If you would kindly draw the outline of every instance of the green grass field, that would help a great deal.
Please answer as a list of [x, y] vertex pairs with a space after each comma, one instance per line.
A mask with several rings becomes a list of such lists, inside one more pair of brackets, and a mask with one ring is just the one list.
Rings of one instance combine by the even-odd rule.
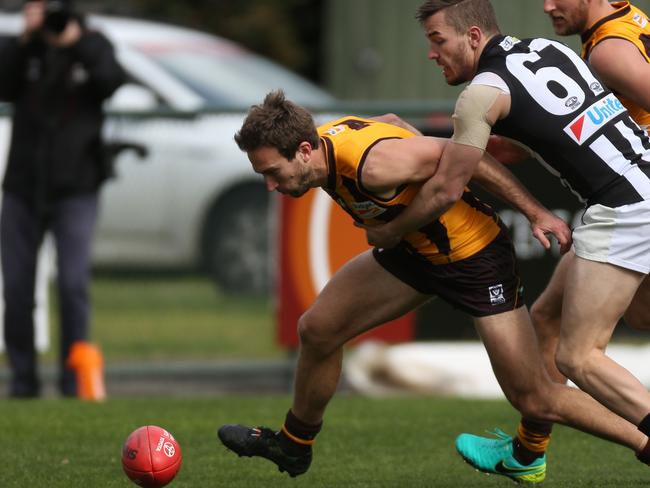
[[[88, 404], [69, 400], [9, 401], [0, 403], [0, 437], [4, 449], [0, 483], [3, 488], [17, 487], [135, 487], [122, 472], [120, 462], [121, 445], [131, 430], [141, 425], [158, 424], [170, 430], [181, 444], [184, 465], [171, 487], [227, 487], [231, 488], [270, 487], [480, 487], [513, 486], [509, 479], [477, 473], [456, 455], [453, 446], [454, 435], [464, 430], [478, 433], [496, 426], [513, 429], [517, 416], [504, 402], [427, 398], [373, 399], [341, 396], [334, 399], [327, 414], [324, 429], [316, 444], [314, 464], [307, 474], [295, 479], [279, 473], [271, 463], [261, 459], [238, 458], [219, 444], [215, 432], [218, 425], [234, 422], [264, 424], [277, 427], [289, 404], [288, 397], [233, 397], [195, 400], [189, 399], [112, 399], [104, 404]], [[650, 484], [650, 468], [640, 464], [629, 450], [563, 427], [556, 427], [549, 457], [550, 469], [544, 487], [638, 487]]]
[[[90, 404], [70, 400], [0, 401], [0, 433], [4, 454], [0, 472], [0, 488], [44, 487], [135, 487], [121, 471], [120, 450], [128, 434], [138, 426], [155, 423], [169, 429], [181, 443], [184, 464], [172, 487], [227, 487], [231, 488], [268, 487], [478, 487], [513, 486], [509, 479], [477, 473], [456, 455], [452, 440], [462, 431], [480, 433], [497, 426], [512, 431], [519, 418], [504, 401], [477, 401], [437, 398], [370, 399], [347, 395], [334, 398], [316, 447], [314, 464], [306, 475], [292, 480], [266, 460], [239, 458], [221, 446], [216, 437], [216, 428], [223, 423], [265, 424], [277, 428], [291, 402], [289, 397], [224, 397], [186, 399], [176, 398], [110, 398], [105, 404]], [[280, 358], [285, 352], [275, 344], [272, 307], [268, 300], [235, 299], [218, 294], [209, 280], [195, 276], [126, 276], [100, 274], [93, 277], [93, 339], [101, 344], [108, 363], [151, 360], [164, 361]], [[629, 450], [566, 428], [556, 427], [549, 455], [550, 470], [544, 487], [634, 487], [650, 485], [650, 469], [640, 464]], [[52, 364], [56, 347], [56, 304], [52, 302], [52, 345], [42, 362]]]

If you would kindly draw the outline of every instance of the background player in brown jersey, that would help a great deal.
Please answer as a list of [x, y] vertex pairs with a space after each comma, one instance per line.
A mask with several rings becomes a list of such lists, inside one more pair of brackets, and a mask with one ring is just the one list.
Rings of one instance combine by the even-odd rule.
[[[587, 59], [601, 79], [615, 92], [634, 120], [646, 130], [650, 127], [650, 46], [650, 23], [646, 14], [626, 1], [610, 3], [606, 0], [544, 0], [544, 11], [550, 18], [556, 33], [563, 36], [580, 35], [582, 40], [582, 57]], [[545, 365], [552, 379], [565, 384], [567, 380], [554, 363], [560, 335], [560, 328], [563, 299], [567, 271], [576, 257], [572, 250], [563, 255], [546, 288], [531, 307], [530, 315], [537, 334]], [[524, 462], [543, 456], [549, 442], [552, 425], [527, 418], [522, 418], [514, 438], [514, 449], [517, 458]], [[489, 439], [462, 433], [457, 440], [457, 447], [460, 453], [473, 464], [482, 465], [489, 449], [492, 457], [496, 445], [503, 444], [503, 438]], [[637, 329], [650, 330], [650, 288], [641, 287], [634, 296], [624, 315], [625, 322]], [[487, 149], [501, 161], [512, 162], [527, 158], [529, 154], [499, 138], [494, 138]]]
[[[528, 314], [520, 295], [521, 289], [511, 240], [503, 230], [466, 258], [444, 264], [433, 264], [419, 254], [432, 243], [410, 235], [394, 249], [374, 249], [354, 257], [335, 274], [297, 325], [300, 345], [295, 381], [293, 403], [280, 430], [229, 424], [218, 429], [221, 442], [241, 456], [259, 456], [270, 460], [293, 477], [306, 472], [311, 463], [314, 440], [321, 428], [325, 410], [336, 389], [341, 371], [344, 344], [357, 335], [408, 312], [435, 294], [471, 315], [483, 341], [502, 389], [512, 404], [527, 416], [568, 424], [635, 449], [648, 440], [634, 426], [616, 416], [581, 391], [551, 381], [542, 363]], [[348, 116], [316, 129], [308, 111], [284, 99], [282, 92], [268, 94], [262, 105], [254, 106], [235, 138], [240, 148], [246, 151], [255, 171], [264, 176], [268, 190], [299, 197], [312, 188], [323, 188], [360, 223], [371, 226], [392, 218], [410, 203], [401, 197], [431, 178], [447, 140], [429, 137], [416, 137], [401, 128], [358, 117]], [[486, 174], [498, 175], [502, 187], [512, 186], [516, 191], [496, 194], [521, 210], [532, 222], [534, 233], [553, 231], [566, 246], [566, 226], [546, 210], [499, 164], [488, 158], [477, 165], [479, 179]], [[485, 213], [477, 204], [475, 212], [466, 212], [465, 232], [485, 223]], [[363, 212], [373, 209], [371, 217], [355, 211], [355, 202], [363, 202]], [[437, 227], [446, 225], [445, 213], [437, 221]], [[527, 475], [532, 479], [539, 479], [539, 473]], [[465, 189], [462, 198], [471, 201]], [[498, 219], [492, 218], [492, 225], [499, 226]], [[495, 171], [484, 171], [483, 163]], [[423, 234], [424, 225], [414, 233]]]

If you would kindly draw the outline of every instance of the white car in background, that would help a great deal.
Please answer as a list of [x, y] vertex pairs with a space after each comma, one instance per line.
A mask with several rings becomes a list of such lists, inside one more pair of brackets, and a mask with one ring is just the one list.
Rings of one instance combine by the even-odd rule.
[[[252, 170], [246, 157], [235, 144], [232, 136], [240, 127], [248, 107], [261, 101], [267, 92], [281, 87], [290, 99], [316, 110], [326, 109], [335, 102], [334, 98], [313, 84], [264, 58], [253, 54], [225, 39], [191, 30], [147, 21], [101, 16], [88, 16], [88, 25], [104, 33], [114, 44], [118, 58], [132, 81], [120, 88], [105, 106], [109, 114], [105, 128], [105, 140], [115, 147], [132, 145], [141, 151], [122, 150], [115, 159], [115, 177], [106, 184], [102, 192], [100, 217], [93, 251], [93, 264], [100, 267], [154, 269], [186, 269], [198, 266], [210, 272], [220, 287], [228, 292], [263, 293], [269, 288], [269, 198], [262, 181]], [[22, 30], [22, 14], [0, 13], [0, 35], [12, 35]], [[0, 118], [0, 158], [6, 154], [10, 121], [7, 115]]]

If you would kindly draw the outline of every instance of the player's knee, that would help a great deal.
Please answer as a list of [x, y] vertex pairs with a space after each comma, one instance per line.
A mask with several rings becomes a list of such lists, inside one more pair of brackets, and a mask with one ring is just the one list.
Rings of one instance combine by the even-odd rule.
[[317, 321], [311, 315], [309, 309], [298, 319], [297, 330], [298, 336], [302, 345], [309, 345], [318, 342], [318, 332]]
[[538, 335], [538, 336], [542, 337], [555, 334], [556, 324], [560, 319], [560, 313], [556, 306], [551, 305], [545, 301], [539, 300], [535, 301], [530, 310], [531, 321], [532, 321]]
[[556, 366], [560, 372], [568, 378], [574, 380], [574, 381], [581, 376], [584, 363], [584, 360], [577, 354], [566, 347], [563, 347], [561, 342], [556, 352], [555, 361]]
[[298, 319], [297, 331], [301, 346], [306, 347], [312, 350], [316, 350], [326, 354], [335, 348], [335, 338], [327, 330], [328, 328], [324, 322], [319, 318], [317, 314], [312, 313], [308, 310]]

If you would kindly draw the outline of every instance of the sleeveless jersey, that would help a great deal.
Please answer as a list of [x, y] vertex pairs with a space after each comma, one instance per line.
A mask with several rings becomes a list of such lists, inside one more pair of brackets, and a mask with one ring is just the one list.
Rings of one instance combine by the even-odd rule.
[[[383, 140], [413, 137], [413, 133], [397, 126], [352, 116], [347, 116], [319, 127], [318, 132], [326, 155], [329, 174], [328, 183], [324, 190], [347, 212], [357, 221], [369, 225], [376, 225], [390, 221], [402, 212], [420, 189], [421, 184], [408, 184], [398, 188], [392, 198], [381, 198], [364, 188], [361, 176], [366, 157], [373, 146]], [[488, 245], [501, 232], [497, 216], [489, 206], [480, 201], [466, 188], [462, 199], [435, 221], [405, 236], [400, 244], [433, 264], [444, 264], [470, 257]]]
[[650, 141], [647, 135], [630, 117], [626, 109], [611, 91], [602, 84], [584, 61], [566, 45], [556, 41], [540, 38], [521, 40], [507, 36], [497, 35], [488, 42], [481, 55], [477, 75], [494, 73], [507, 84], [511, 98], [511, 109], [509, 115], [495, 124], [492, 131], [526, 144], [542, 163], [564, 182], [581, 200], [589, 205], [596, 203], [612, 207], [635, 203], [650, 199]]
[[[588, 30], [581, 35], [582, 45], [582, 58], [588, 60], [592, 49], [603, 40], [613, 38], [625, 39], [635, 45], [644, 58], [646, 62], [650, 63], [650, 23], [646, 14], [626, 1], [611, 3], [617, 10], [598, 21]], [[646, 130], [650, 130], [650, 113], [622, 95], [616, 94], [633, 119]]]

